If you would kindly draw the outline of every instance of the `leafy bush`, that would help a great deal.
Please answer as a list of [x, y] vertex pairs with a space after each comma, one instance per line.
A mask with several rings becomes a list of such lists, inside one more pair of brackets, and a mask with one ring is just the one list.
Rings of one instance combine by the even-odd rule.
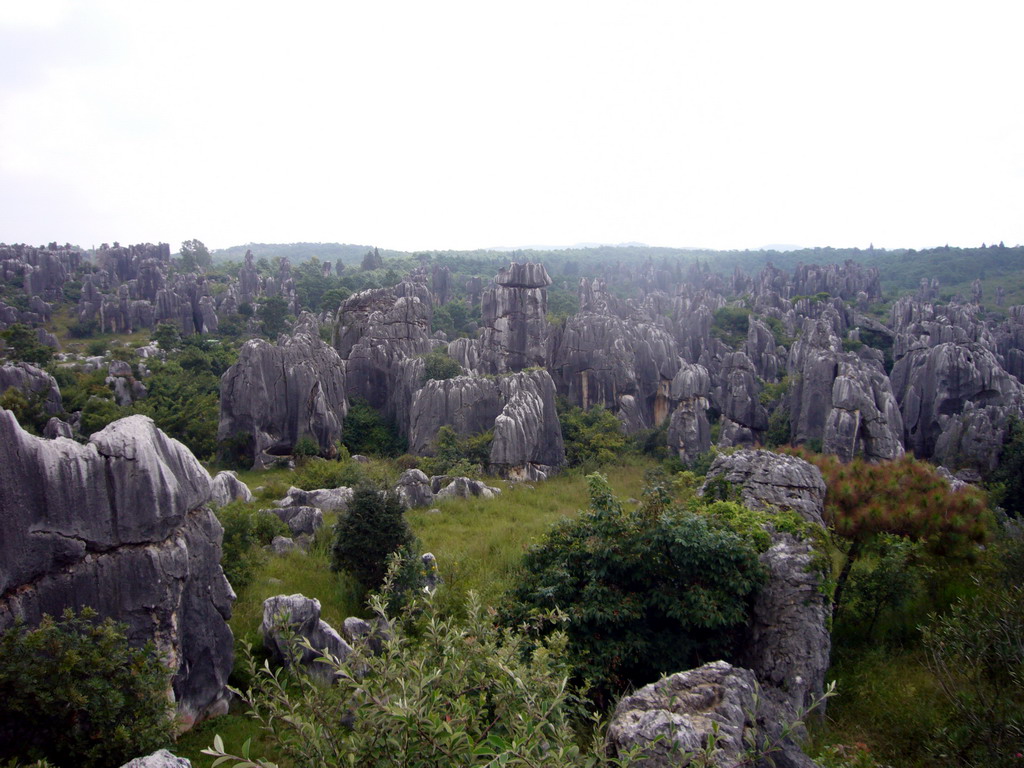
[[454, 475], [476, 477], [481, 476], [489, 461], [491, 444], [493, 440], [492, 429], [477, 435], [460, 436], [452, 427], [446, 425], [439, 429], [434, 446], [434, 456], [421, 458], [420, 467], [427, 475]]
[[1011, 418], [1004, 438], [998, 466], [991, 474], [989, 479], [995, 491], [996, 501], [1010, 514], [1017, 517], [1024, 517], [1024, 422], [1017, 418]]
[[236, 500], [216, 510], [216, 514], [224, 529], [221, 564], [226, 577], [237, 592], [251, 583], [256, 573], [266, 560], [266, 555], [262, 547], [272, 542], [275, 536], [289, 536], [288, 526], [274, 514], [258, 511], [254, 505]]
[[26, 393], [15, 387], [9, 387], [0, 397], [0, 406], [14, 413], [15, 417], [22, 428], [35, 435], [41, 435], [50, 417], [45, 408], [45, 401], [42, 393]]
[[314, 438], [308, 435], [302, 435], [295, 443], [292, 449], [292, 455], [301, 459], [319, 456], [320, 451], [320, 446]]
[[627, 449], [628, 441], [622, 430], [619, 420], [602, 406], [596, 406], [587, 411], [577, 407], [568, 408], [560, 400], [559, 417], [566, 453], [567, 464], [571, 467], [582, 467], [586, 469], [595, 469], [601, 465], [618, 460]]
[[26, 362], [41, 366], [48, 364], [53, 357], [53, 349], [39, 342], [36, 332], [24, 324], [16, 323], [9, 326], [6, 330], [0, 331], [0, 336], [5, 342], [3, 353], [9, 360]]
[[736, 348], [745, 342], [748, 335], [750, 310], [743, 308], [724, 306], [715, 311], [711, 327], [711, 334], [732, 348]]
[[[298, 768], [337, 766], [425, 768], [440, 766], [496, 766], [544, 768], [627, 765], [628, 759], [607, 758], [599, 733], [587, 750], [579, 748], [573, 725], [586, 717], [572, 689], [565, 684], [568, 670], [565, 634], [555, 632], [531, 651], [518, 633], [496, 629], [492, 613], [471, 595], [462, 620], [441, 616], [429, 597], [419, 593], [398, 618], [387, 614], [384, 598], [376, 597], [371, 604], [377, 617], [391, 626], [391, 636], [377, 655], [360, 645], [345, 661], [326, 660], [335, 671], [335, 685], [324, 686], [297, 667], [274, 671], [262, 667], [248, 654], [254, 686], [241, 695], [263, 731], [278, 746], [283, 759]], [[247, 744], [240, 755], [228, 755], [219, 736], [207, 753], [240, 767], [270, 767], [269, 761], [250, 759]]]
[[314, 458], [306, 462], [296, 473], [293, 480], [293, 485], [304, 490], [312, 490], [326, 488], [336, 488], [341, 486], [354, 487], [365, 479], [365, 475], [360, 464], [349, 459], [344, 461], [336, 461]]
[[664, 491], [655, 487], [646, 494], [643, 506], [634, 511], [624, 510], [601, 475], [589, 475], [591, 505], [578, 519], [559, 522], [541, 544], [531, 547], [524, 558], [522, 578], [512, 592], [503, 618], [507, 626], [524, 623], [538, 610], [560, 609], [569, 617], [567, 632], [577, 674], [591, 684], [593, 694], [600, 700], [631, 685], [647, 684], [665, 671], [691, 668], [709, 659], [728, 658], [748, 615], [748, 601], [764, 577], [753, 544], [719, 521], [668, 505]]
[[399, 436], [396, 426], [387, 420], [363, 398], [356, 397], [351, 399], [344, 425], [343, 442], [352, 455], [360, 454], [384, 457], [395, 457], [405, 452], [407, 442]]
[[413, 535], [405, 518], [403, 508], [396, 495], [390, 491], [383, 492], [368, 484], [363, 484], [355, 488], [353, 498], [346, 512], [335, 525], [331, 568], [336, 571], [349, 571], [368, 591], [380, 587], [387, 570], [387, 559], [392, 553], [411, 549], [414, 543]]
[[171, 742], [175, 728], [167, 692], [170, 673], [157, 657], [151, 643], [142, 648], [130, 648], [123, 626], [109, 619], [99, 622], [93, 610], [85, 609], [77, 616], [69, 609], [59, 621], [47, 616], [35, 630], [19, 624], [0, 636], [0, 759], [47, 760], [58, 766], [117, 766], [140, 754], [146, 754]]
[[444, 380], [456, 377], [463, 373], [462, 367], [441, 348], [436, 348], [424, 357], [425, 363], [423, 378], [424, 383], [430, 380]]

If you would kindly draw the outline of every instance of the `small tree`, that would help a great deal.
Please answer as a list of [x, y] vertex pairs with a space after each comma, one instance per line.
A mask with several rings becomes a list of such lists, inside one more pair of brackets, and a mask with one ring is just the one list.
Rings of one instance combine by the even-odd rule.
[[463, 370], [457, 361], [448, 356], [447, 352], [440, 348], [432, 350], [424, 359], [425, 363], [423, 378], [424, 383], [430, 380], [444, 380], [453, 378], [462, 374]]
[[872, 463], [857, 458], [845, 464], [832, 455], [815, 454], [797, 450], [793, 452], [818, 466], [826, 483], [825, 511], [827, 520], [835, 534], [846, 542], [846, 557], [837, 580], [834, 601], [834, 613], [838, 614], [841, 608], [844, 590], [855, 562], [885, 533], [921, 542], [934, 554], [965, 556], [971, 552], [970, 545], [985, 541], [992, 523], [983, 492], [969, 485], [954, 492], [947, 481], [928, 465], [908, 455], [896, 460]]
[[412, 549], [414, 539], [405, 517], [403, 508], [396, 495], [391, 491], [382, 492], [370, 485], [364, 484], [357, 487], [347, 511], [339, 520], [334, 529], [334, 541], [332, 549], [332, 569], [349, 571], [368, 591], [380, 587], [387, 570], [388, 557], [393, 553]]
[[182, 242], [180, 250], [180, 254], [183, 268], [187, 271], [192, 271], [198, 268], [205, 270], [209, 268], [212, 264], [212, 257], [207, 247], [199, 239], [192, 239]]
[[42, 366], [48, 364], [53, 356], [53, 349], [39, 342], [37, 333], [24, 324], [16, 323], [0, 333], [0, 338], [4, 339], [5, 347], [3, 351], [9, 360], [27, 362]]
[[711, 518], [671, 506], [663, 488], [651, 489], [638, 511], [624, 510], [601, 475], [589, 474], [591, 505], [579, 518], [557, 524], [543, 542], [526, 552], [521, 580], [513, 590], [503, 620], [517, 626], [536, 612], [558, 608], [568, 616], [567, 633], [579, 676], [589, 681], [598, 700], [629, 687], [650, 682], [663, 672], [690, 668], [706, 661], [727, 657], [748, 617], [749, 599], [764, 577], [753, 545], [739, 534]]
[[170, 672], [159, 660], [151, 643], [142, 648], [129, 647], [124, 627], [108, 619], [98, 622], [95, 612], [85, 608], [78, 617], [69, 609], [58, 621], [46, 615], [37, 629], [18, 624], [0, 637], [0, 759], [47, 760], [58, 766], [117, 766], [138, 755], [146, 754], [173, 741], [174, 727], [171, 704], [167, 696]]

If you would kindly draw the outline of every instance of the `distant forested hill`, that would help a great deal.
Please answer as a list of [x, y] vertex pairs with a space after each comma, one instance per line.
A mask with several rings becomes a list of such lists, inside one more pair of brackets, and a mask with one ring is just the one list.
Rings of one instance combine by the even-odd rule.
[[341, 258], [346, 265], [354, 263], [358, 264], [366, 253], [373, 246], [335, 243], [304, 243], [278, 244], [250, 243], [212, 251], [214, 261], [220, 263], [228, 261], [242, 261], [247, 250], [251, 249], [257, 258], [262, 257], [269, 259], [277, 257], [287, 257], [293, 264], [303, 262], [315, 257], [322, 261], [333, 260]]

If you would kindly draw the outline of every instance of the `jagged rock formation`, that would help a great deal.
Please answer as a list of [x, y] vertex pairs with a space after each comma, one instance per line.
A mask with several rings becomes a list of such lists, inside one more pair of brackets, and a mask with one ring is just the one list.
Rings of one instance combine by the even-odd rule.
[[345, 362], [346, 384], [350, 398], [360, 397], [394, 421], [402, 434], [409, 429], [409, 408], [415, 391], [421, 386], [424, 367], [421, 357], [432, 349], [430, 331], [433, 298], [424, 284], [405, 281], [392, 288], [363, 291], [347, 299], [340, 307], [334, 335], [334, 347]]
[[[325, 652], [343, 660], [352, 652], [352, 648], [333, 627], [321, 619], [321, 609], [320, 602], [300, 594], [289, 595], [279, 595], [264, 600], [261, 632], [266, 649], [275, 663], [286, 665], [297, 663], [307, 666], [311, 673], [329, 682], [333, 674], [331, 668], [315, 660]], [[308, 640], [314, 650], [296, 648], [288, 643], [289, 636]]]
[[428, 506], [434, 502], [434, 493], [431, 487], [430, 479], [420, 469], [409, 469], [402, 474], [394, 490], [400, 502], [405, 509], [410, 509]]
[[234, 471], [222, 471], [211, 480], [211, 495], [210, 504], [222, 506], [236, 500], [247, 502], [252, 501], [252, 494], [248, 486], [239, 479]]
[[227, 711], [226, 681], [232, 665], [232, 636], [227, 624], [234, 595], [219, 565], [222, 528], [205, 505], [210, 495], [210, 477], [187, 448], [161, 433], [147, 417], [134, 416], [116, 421], [81, 445], [63, 438], [48, 440], [32, 437], [20, 429], [11, 413], [0, 409], [0, 508], [4, 513], [4, 535], [0, 543], [0, 629], [8, 627], [18, 618], [35, 625], [44, 614], [59, 615], [65, 608], [89, 606], [128, 625], [129, 640], [136, 645], [152, 640], [174, 672], [173, 689], [181, 720], [188, 725], [209, 714]]
[[352, 488], [342, 486], [337, 488], [329, 489], [318, 489], [307, 491], [294, 487], [290, 487], [285, 498], [275, 502], [275, 506], [280, 508], [305, 506], [312, 507], [325, 511], [345, 511], [352, 500], [354, 493]]
[[[823, 692], [831, 645], [828, 627], [831, 605], [820, 589], [823, 577], [813, 566], [814, 553], [810, 542], [772, 531], [772, 547], [759, 558], [770, 576], [756, 599], [742, 661], [752, 669], [770, 697], [777, 703], [790, 709], [807, 706]], [[704, 488], [719, 477], [737, 486], [743, 503], [751, 508], [772, 511], [793, 510], [808, 522], [823, 528], [825, 485], [819, 469], [802, 459], [761, 450], [717, 456], [708, 473]]]
[[27, 396], [38, 397], [43, 400], [44, 411], [51, 414], [58, 414], [63, 412], [62, 396], [56, 381], [52, 376], [41, 369], [31, 364], [23, 363], [4, 364], [0, 368], [0, 394], [11, 388], [15, 388]]
[[260, 513], [271, 514], [275, 515], [285, 523], [293, 536], [314, 535], [316, 531], [323, 527], [323, 514], [321, 510], [312, 506], [288, 506], [260, 510]]
[[487, 375], [521, 371], [525, 368], [545, 365], [548, 332], [546, 287], [552, 283], [543, 265], [530, 263], [513, 263], [499, 272], [492, 285], [485, 289], [482, 295], [481, 330], [478, 347], [478, 358], [473, 366], [460, 361], [463, 366]]
[[493, 428], [496, 417], [502, 411], [501, 392], [494, 378], [460, 376], [451, 379], [441, 380], [429, 380], [414, 394], [410, 410], [410, 426], [408, 435], [409, 451], [415, 455], [433, 455], [435, 437], [442, 426], [449, 426], [461, 435], [477, 434]]
[[[667, 676], [621, 699], [608, 726], [607, 737], [610, 746], [620, 754], [637, 745], [642, 748], [641, 764], [647, 768], [675, 768], [692, 764], [685, 754], [703, 753], [714, 736], [715, 748], [711, 756], [713, 765], [728, 766], [745, 764], [745, 754], [752, 740], [757, 748], [770, 749], [780, 735], [780, 726], [789, 716], [763, 697], [757, 697], [757, 682], [752, 672], [717, 660], [696, 669]], [[757, 766], [775, 765], [779, 768], [810, 768], [816, 764], [805, 756], [791, 740], [779, 742], [780, 749], [771, 753], [772, 762], [758, 761]]]
[[261, 339], [252, 339], [243, 345], [237, 363], [226, 371], [221, 380], [220, 413], [218, 440], [243, 439], [248, 442], [257, 466], [261, 466], [273, 456], [289, 454], [298, 440], [305, 435], [314, 438], [324, 455], [333, 455], [336, 442], [341, 439], [343, 422], [348, 407], [341, 359], [335, 351], [320, 339], [315, 319], [305, 314], [292, 335], [281, 337], [275, 346]]

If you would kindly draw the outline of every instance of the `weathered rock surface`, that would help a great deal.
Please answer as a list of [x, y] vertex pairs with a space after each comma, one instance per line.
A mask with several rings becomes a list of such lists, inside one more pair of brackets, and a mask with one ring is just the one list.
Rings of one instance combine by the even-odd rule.
[[498, 377], [497, 382], [503, 405], [501, 413], [494, 419], [494, 432], [489, 463], [497, 472], [512, 479], [542, 480], [565, 464], [565, 451], [556, 409], [554, 384], [547, 371], [540, 370]]
[[765, 450], [741, 450], [731, 454], [721, 454], [717, 456], [709, 469], [704, 487], [715, 478], [721, 477], [738, 487], [743, 503], [753, 509], [769, 510], [793, 510], [806, 520], [824, 527], [823, 515], [826, 487], [820, 471], [810, 463], [802, 459]]
[[38, 397], [42, 399], [44, 408], [47, 413], [56, 414], [63, 412], [62, 396], [56, 381], [52, 376], [36, 366], [29, 363], [22, 362], [5, 364], [0, 367], [0, 394], [13, 387], [29, 397]]
[[136, 758], [121, 766], [121, 768], [191, 768], [192, 764], [188, 759], [178, 757], [174, 755], [166, 749], [161, 749], [147, 756]]
[[432, 490], [430, 480], [421, 470], [413, 468], [405, 471], [401, 476], [394, 490], [401, 504], [407, 509], [429, 506], [434, 502], [434, 494]]
[[492, 498], [502, 492], [499, 488], [488, 486], [482, 482], [465, 477], [435, 476], [431, 479], [431, 487], [438, 501], [450, 498], [468, 498], [475, 497]]
[[432, 455], [437, 434], [441, 426], [449, 426], [461, 435], [473, 435], [493, 428], [495, 419], [502, 409], [501, 392], [494, 379], [464, 376], [444, 380], [429, 380], [413, 397], [410, 413], [409, 452], [415, 455]]
[[[724, 767], [745, 764], [744, 758], [750, 738], [762, 749], [779, 733], [785, 714], [780, 712], [764, 697], [757, 698], [757, 683], [751, 671], [717, 660], [696, 669], [667, 676], [621, 699], [609, 724], [607, 738], [611, 747], [620, 753], [636, 746], [642, 747], [642, 758], [639, 764], [649, 768], [676, 768], [690, 765], [692, 760], [684, 755], [704, 751], [714, 735], [716, 747], [712, 755], [713, 765]], [[815, 765], [793, 742], [784, 742], [780, 750], [771, 754], [774, 763], [759, 761], [756, 766], [776, 765], [780, 768], [809, 768]]]
[[530, 263], [511, 263], [508, 267], [501, 270], [493, 282], [482, 294], [481, 327], [479, 342], [479, 363], [474, 366], [466, 366], [486, 374], [497, 374], [520, 371], [530, 366], [543, 366], [546, 361], [548, 327], [546, 318], [547, 310], [546, 287], [552, 283], [543, 265]]
[[321, 510], [310, 506], [289, 506], [260, 510], [261, 513], [274, 514], [287, 525], [293, 536], [307, 535], [312, 536], [323, 526], [323, 514]]
[[305, 323], [300, 323], [293, 335], [281, 337], [276, 345], [254, 338], [242, 346], [238, 362], [226, 371], [221, 380], [219, 440], [235, 439], [240, 435], [248, 440], [258, 467], [265, 460], [264, 455], [287, 455], [302, 436], [313, 437], [325, 455], [332, 455], [337, 441], [341, 438], [347, 404], [342, 362], [337, 353], [319, 338], [314, 318], [304, 314]]
[[331, 489], [318, 489], [306, 491], [293, 486], [289, 488], [288, 493], [285, 498], [275, 502], [275, 507], [286, 507], [309, 506], [325, 511], [345, 511], [352, 500], [354, 493], [353, 489], [345, 486]]
[[[271, 597], [264, 601], [261, 631], [265, 647], [274, 662], [286, 665], [295, 662], [308, 666], [311, 673], [328, 681], [332, 678], [331, 668], [314, 660], [326, 653], [343, 660], [352, 652], [352, 648], [333, 627], [321, 619], [320, 601], [298, 594], [288, 595], [280, 595]], [[289, 636], [308, 640], [314, 651], [289, 646]]]
[[233, 471], [222, 471], [211, 480], [211, 496], [210, 503], [218, 506], [222, 506], [237, 500], [248, 502], [252, 501], [252, 494], [247, 485], [237, 478], [237, 474]]
[[232, 665], [232, 635], [226, 623], [234, 596], [219, 564], [222, 527], [205, 505], [210, 495], [210, 477], [186, 447], [162, 434], [148, 417], [134, 416], [114, 422], [82, 445], [63, 438], [48, 440], [32, 437], [19, 428], [12, 414], [0, 409], [0, 508], [4, 516], [4, 535], [0, 543], [0, 628], [7, 628], [18, 618], [35, 625], [45, 613], [58, 616], [66, 607], [93, 606], [100, 614], [127, 623], [129, 640], [136, 645], [152, 640], [174, 670], [173, 687], [180, 717], [187, 724], [226, 709], [226, 681]]

